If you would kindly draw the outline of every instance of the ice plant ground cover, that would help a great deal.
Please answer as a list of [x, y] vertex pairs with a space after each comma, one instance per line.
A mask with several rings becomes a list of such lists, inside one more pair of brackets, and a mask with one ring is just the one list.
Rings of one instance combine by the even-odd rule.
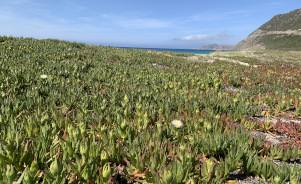
[[[140, 50], [95, 46], [56, 40], [41, 40], [6, 37], [0, 37], [0, 183], [135, 183], [173, 184], [182, 183], [223, 183], [233, 179], [233, 172], [237, 171], [245, 177], [251, 176], [269, 183], [300, 183], [301, 127], [299, 123], [301, 114], [301, 57], [299, 53], [281, 52], [244, 52], [213, 53], [209, 55], [199, 56], [194, 61], [186, 59], [192, 55], [161, 54]], [[282, 136], [283, 141], [279, 143], [270, 141], [259, 135]], [[231, 59], [250, 64], [248, 66], [228, 61]], [[213, 58], [215, 62], [206, 62]]]

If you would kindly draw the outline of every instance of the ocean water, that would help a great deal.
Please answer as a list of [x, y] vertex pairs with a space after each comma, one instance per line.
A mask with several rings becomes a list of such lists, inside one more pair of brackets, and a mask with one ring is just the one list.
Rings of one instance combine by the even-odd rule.
[[174, 52], [178, 53], [182, 53], [199, 54], [208, 54], [215, 51], [216, 50], [204, 50], [188, 49], [174, 49], [158, 48], [144, 48], [128, 47], [120, 47], [118, 48], [131, 49], [137, 49], [150, 50], [154, 50], [159, 52], [166, 51]]

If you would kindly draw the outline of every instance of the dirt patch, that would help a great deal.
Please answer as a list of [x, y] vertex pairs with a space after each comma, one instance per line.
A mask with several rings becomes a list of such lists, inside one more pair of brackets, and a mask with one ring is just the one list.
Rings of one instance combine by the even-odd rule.
[[242, 174], [237, 170], [235, 171], [230, 173], [229, 180], [235, 180], [237, 181], [236, 184], [260, 184], [258, 183], [265, 184], [270, 184], [266, 182], [263, 179], [255, 177], [256, 176], [247, 176], [243, 174]]
[[254, 130], [254, 137], [260, 137], [265, 139], [265, 143], [269, 143], [277, 145], [287, 145], [291, 146], [293, 145], [296, 147], [301, 148], [301, 134], [299, 131], [301, 123], [301, 119], [289, 119], [282, 117], [272, 118], [268, 118], [261, 116], [257, 116], [259, 117], [249, 117], [248, 120], [250, 120], [256, 123], [263, 125], [268, 121], [266, 120], [270, 120], [270, 129], [265, 131], [260, 131]]
[[168, 67], [161, 65], [155, 64], [157, 63], [153, 63], [152, 66], [154, 66], [158, 68], [159, 69], [161, 69], [168, 68]]
[[222, 57], [216, 57], [214, 58], [220, 60], [234, 63], [249, 67], [250, 65], [250, 64], [236, 60]]
[[246, 88], [242, 87], [237, 88], [237, 87], [232, 86], [224, 85], [224, 90], [227, 91], [237, 92], [238, 90], [246, 92], [247, 91]]

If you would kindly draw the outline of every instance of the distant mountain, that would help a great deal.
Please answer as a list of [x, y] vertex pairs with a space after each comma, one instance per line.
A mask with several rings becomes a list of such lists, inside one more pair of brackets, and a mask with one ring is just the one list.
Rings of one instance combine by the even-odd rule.
[[301, 51], [301, 9], [297, 9], [286, 14], [281, 14], [274, 16], [271, 20], [264, 24], [252, 33], [244, 40], [243, 40], [233, 47], [231, 50], [256, 50], [260, 49], [277, 50], [297, 51]]
[[200, 50], [229, 50], [234, 46], [228, 45], [223, 45], [211, 44], [207, 44], [209, 45], [204, 45], [199, 48], [195, 48], [195, 49]]

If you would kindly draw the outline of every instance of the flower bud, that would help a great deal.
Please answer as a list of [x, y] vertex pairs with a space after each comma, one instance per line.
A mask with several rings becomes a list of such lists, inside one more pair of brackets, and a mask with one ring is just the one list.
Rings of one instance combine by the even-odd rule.
[[73, 125], [69, 123], [67, 127], [67, 132], [71, 137], [73, 129]]
[[204, 123], [205, 128], [205, 132], [210, 132], [212, 130], [212, 126], [211, 123], [210, 123], [206, 121]]
[[20, 145], [24, 139], [23, 135], [21, 133], [17, 133], [16, 138], [16, 143], [18, 148], [18, 145]]
[[190, 153], [186, 154], [186, 159], [190, 161], [192, 157]]
[[105, 126], [102, 126], [100, 130], [103, 134], [107, 129]]
[[148, 118], [145, 118], [144, 121], [144, 127], [147, 128], [149, 126], [150, 122]]
[[165, 170], [163, 174], [163, 178], [162, 178], [164, 182], [164, 183], [169, 184], [171, 184], [173, 179], [172, 176], [172, 174], [170, 170]]
[[126, 126], [126, 120], [123, 120], [120, 126], [122, 130], [125, 130]]
[[106, 106], [104, 105], [102, 106], [101, 107], [101, 111], [104, 112], [106, 108]]
[[124, 100], [126, 103], [129, 102], [128, 96], [126, 94], [124, 97]]
[[11, 165], [10, 167], [8, 164], [7, 168], [6, 173], [5, 173], [7, 177], [7, 179], [8, 177], [10, 181], [13, 181], [15, 178], [17, 174], [17, 173], [13, 166]]
[[137, 104], [137, 109], [139, 113], [142, 109], [142, 105], [141, 104]]
[[206, 165], [207, 173], [213, 172], [210, 174], [214, 173], [214, 169], [211, 168], [214, 167], [215, 163], [215, 161], [216, 161], [214, 157], [211, 157], [211, 158], [207, 160]]
[[285, 100], [282, 100], [280, 104], [281, 109], [284, 110], [286, 109], [286, 104]]
[[219, 120], [220, 119], [220, 115], [218, 113], [215, 117], [216, 120]]
[[115, 135], [113, 130], [110, 130], [109, 132], [109, 136], [110, 140], [115, 140]]
[[270, 123], [271, 123], [270, 119], [267, 119], [266, 122], [266, 126], [269, 127], [270, 127]]
[[125, 130], [120, 130], [119, 133], [122, 139], [127, 139], [128, 138], [128, 134], [129, 132]]
[[47, 114], [43, 116], [41, 120], [41, 125], [44, 126], [46, 122], [47, 123], [49, 120], [49, 115]]
[[213, 164], [214, 166], [215, 162], [215, 158], [214, 157], [210, 157], [212, 158], [208, 159], [206, 163], [208, 167], [212, 167]]
[[202, 118], [201, 117], [198, 121], [199, 125], [201, 125], [202, 126], [204, 122], [204, 119]]
[[137, 123], [139, 127], [142, 127], [143, 125], [143, 119], [141, 118], [139, 118]]
[[50, 167], [50, 171], [52, 175], [57, 176], [59, 176], [61, 172], [61, 166], [58, 160], [56, 158], [55, 161], [53, 161]]
[[160, 107], [158, 111], [159, 114], [163, 114], [163, 109]]
[[80, 136], [80, 132], [78, 128], [74, 128], [76, 129], [73, 129], [72, 134], [72, 136], [75, 140], [79, 140], [81, 135]]
[[25, 173], [24, 178], [24, 180], [23, 180], [25, 184], [32, 184], [33, 182], [33, 177], [30, 172], [26, 172], [28, 173]]
[[89, 150], [87, 143], [82, 143], [80, 146], [80, 151], [81, 155], [85, 158], [87, 158], [88, 154], [88, 150]]
[[101, 160], [103, 164], [107, 163], [109, 160], [109, 156], [107, 152], [108, 151], [103, 150], [101, 154]]
[[86, 134], [86, 124], [84, 122], [80, 122], [79, 129], [80, 127], [80, 129], [81, 134], [84, 138]]
[[196, 183], [194, 179], [195, 178], [190, 178], [188, 182], [186, 183], [189, 184], [195, 184]]
[[280, 179], [282, 179], [278, 176], [275, 176], [274, 178], [274, 182], [275, 184], [279, 184], [280, 183]]
[[107, 181], [108, 181], [111, 174], [111, 168], [109, 164], [107, 163], [103, 166], [103, 170], [102, 175], [104, 179], [105, 184]]
[[84, 121], [80, 121], [78, 127], [81, 129], [86, 129], [86, 123]]
[[87, 169], [84, 169], [84, 170], [81, 176], [82, 176], [83, 179], [87, 181], [89, 177], [89, 173], [88, 173]]
[[66, 144], [68, 156], [72, 158], [73, 154], [73, 149], [70, 142], [67, 142]]
[[188, 138], [188, 140], [191, 142], [189, 143], [193, 143], [195, 139], [193, 135], [189, 135]]
[[300, 181], [300, 179], [298, 183], [298, 180], [296, 179], [291, 179], [290, 182], [290, 184], [295, 184], [299, 183]]
[[158, 130], [161, 130], [162, 124], [161, 122], [157, 122], [157, 124], [156, 122]]
[[124, 111], [125, 118], [126, 117], [130, 116], [129, 115], [129, 114], [127, 107]]
[[30, 172], [35, 174], [36, 172], [37, 174], [38, 168], [38, 162], [35, 160], [34, 160], [31, 165], [30, 168]]
[[179, 148], [179, 150], [182, 155], [183, 157], [186, 149], [186, 146], [184, 145], [180, 145]]

